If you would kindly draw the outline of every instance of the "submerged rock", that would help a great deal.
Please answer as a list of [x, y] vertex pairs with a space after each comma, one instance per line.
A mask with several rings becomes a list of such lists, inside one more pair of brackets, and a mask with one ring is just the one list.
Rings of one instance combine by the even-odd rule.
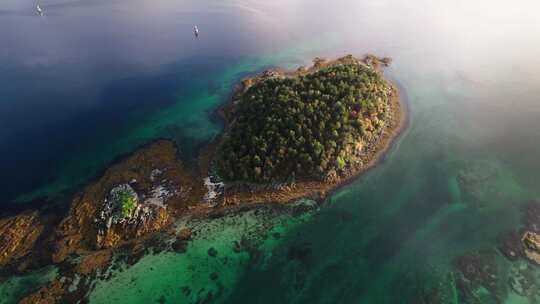
[[499, 245], [498, 247], [501, 252], [508, 260], [513, 261], [517, 260], [523, 257], [524, 253], [523, 246], [521, 240], [521, 236], [517, 231], [512, 231], [508, 233], [499, 238]]
[[510, 267], [508, 278], [508, 284], [511, 289], [520, 296], [524, 296], [528, 297], [533, 296], [536, 291], [536, 287], [538, 283], [538, 279], [536, 274], [534, 272], [534, 266], [530, 266], [529, 264], [524, 261], [519, 262], [515, 263]]
[[520, 187], [513, 176], [508, 172], [500, 162], [493, 160], [475, 160], [473, 161], [466, 161], [462, 163], [456, 178], [463, 202], [468, 204], [477, 208], [497, 208], [505, 206], [507, 202], [516, 198], [520, 191]]
[[522, 221], [528, 231], [532, 231], [538, 233], [540, 233], [540, 201], [532, 201], [527, 204], [524, 210], [523, 220]]
[[185, 253], [187, 250], [188, 243], [184, 240], [181, 240], [177, 239], [177, 240], [173, 242], [171, 246], [174, 251], [178, 253]]
[[312, 248], [311, 250], [310, 244], [309, 244], [303, 243], [305, 244], [296, 244], [290, 247], [287, 253], [287, 256], [289, 260], [295, 260], [302, 261], [306, 259], [311, 253]]
[[191, 240], [192, 236], [192, 230], [188, 228], [184, 228], [180, 230], [178, 235], [178, 239], [183, 240]]
[[482, 293], [482, 298], [487, 301], [495, 303], [500, 302], [500, 295], [498, 292], [498, 266], [496, 260], [496, 251], [488, 250], [457, 257], [453, 262], [453, 266], [456, 271], [456, 285], [460, 301], [464, 303], [478, 303], [475, 301]]
[[216, 257], [218, 253], [216, 249], [212, 247], [208, 249], [208, 255], [212, 257]]
[[305, 199], [301, 199], [296, 202], [292, 205], [292, 215], [296, 217], [314, 210], [318, 207], [317, 202], [316, 202], [312, 200]]

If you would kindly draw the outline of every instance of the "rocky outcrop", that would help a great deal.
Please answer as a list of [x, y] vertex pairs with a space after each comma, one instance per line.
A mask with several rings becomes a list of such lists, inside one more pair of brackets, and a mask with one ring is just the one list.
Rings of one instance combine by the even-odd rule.
[[106, 268], [110, 263], [112, 258], [112, 254], [110, 250], [102, 250], [86, 256], [81, 259], [80, 263], [76, 266], [74, 270], [78, 273], [84, 275], [90, 275], [94, 274], [98, 270], [102, 270]]
[[374, 66], [378, 66], [381, 65], [385, 67], [387, 67], [391, 64], [392, 60], [390, 57], [379, 57], [372, 54], [367, 54], [364, 58], [363, 60], [366, 64]]
[[65, 292], [66, 287], [58, 280], [55, 280], [47, 285], [41, 288], [35, 292], [28, 295], [19, 302], [19, 304], [51, 304], [60, 303]]
[[93, 215], [97, 212], [93, 191], [88, 191], [88, 192], [75, 198], [71, 209], [68, 216], [62, 221], [56, 233], [57, 235], [57, 240], [52, 258], [54, 263], [59, 263], [66, 259], [65, 258], [79, 249], [88, 247], [88, 238], [86, 238], [96, 234], [96, 230], [92, 224]]
[[[52, 260], [56, 263], [63, 261], [71, 254], [83, 254], [89, 251], [114, 247], [124, 241], [130, 241], [149, 233], [161, 230], [168, 225], [172, 214], [176, 215], [187, 209], [191, 205], [199, 203], [202, 198], [203, 185], [186, 172], [177, 156], [177, 151], [173, 142], [162, 140], [154, 143], [138, 151], [130, 157], [110, 167], [100, 179], [87, 187], [75, 197], [68, 215], [61, 223], [56, 232], [56, 242]], [[129, 205], [134, 204], [125, 210], [123, 203], [117, 201], [119, 196], [126, 195], [132, 200]]]
[[[146, 199], [140, 203], [139, 194], [128, 184], [121, 184], [112, 189], [100, 209], [99, 216], [94, 220], [98, 228], [94, 246], [99, 249], [114, 247], [117, 243], [123, 239], [129, 240], [160, 229], [168, 222], [169, 216], [166, 210], [165, 200], [175, 194], [175, 189], [168, 189], [164, 186], [160, 184], [152, 189]], [[156, 180], [156, 175], [160, 175], [162, 171], [154, 169], [150, 177], [151, 180]]]
[[28, 212], [15, 216], [3, 219], [0, 220], [0, 267], [2, 267], [14, 260], [22, 257], [28, 254], [36, 241], [43, 231], [44, 226], [40, 221], [38, 211]]
[[500, 236], [498, 241], [499, 245], [498, 248], [501, 253], [510, 261], [515, 261], [520, 259], [524, 257], [524, 251], [521, 239], [521, 235], [516, 231], [511, 231]]
[[104, 230], [98, 230], [95, 240], [95, 247], [98, 249], [115, 247], [121, 240], [131, 240], [152, 232], [158, 231], [168, 224], [169, 216], [165, 208], [160, 208], [158, 207], [144, 213], [132, 221], [115, 224]]
[[522, 238], [522, 242], [524, 246], [524, 252], [526, 257], [530, 260], [539, 265], [540, 265], [540, 235], [534, 232], [528, 231], [527, 231], [523, 234]]

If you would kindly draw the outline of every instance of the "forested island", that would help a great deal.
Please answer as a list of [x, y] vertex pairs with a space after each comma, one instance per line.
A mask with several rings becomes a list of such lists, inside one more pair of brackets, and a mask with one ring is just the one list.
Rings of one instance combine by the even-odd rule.
[[294, 182], [297, 177], [324, 180], [361, 161], [365, 145], [377, 138], [385, 126], [390, 108], [390, 98], [393, 93], [391, 86], [374, 67], [348, 57], [309, 73], [300, 73], [290, 76], [272, 75], [252, 85], [241, 95], [234, 108], [234, 119], [219, 152], [217, 164], [219, 175], [227, 181], [243, 181], [264, 183], [273, 182]]
[[[59, 271], [55, 277], [45, 284], [31, 288], [20, 297], [22, 303], [70, 303], [85, 300], [97, 280], [107, 280], [106, 270], [118, 263], [132, 265], [147, 253], [167, 250], [184, 253], [190, 240], [195, 237], [185, 223], [186, 219], [213, 218], [259, 206], [279, 206], [283, 203], [294, 202], [294, 212], [302, 212], [323, 201], [327, 194], [376, 164], [404, 126], [405, 114], [397, 89], [383, 77], [382, 69], [390, 60], [369, 55], [359, 60], [351, 55], [332, 61], [317, 58], [311, 68], [300, 67], [295, 71], [273, 69], [244, 79], [233, 92], [231, 100], [215, 111], [225, 124], [223, 134], [202, 148], [196, 162], [186, 166], [174, 141], [159, 139], [112, 163], [100, 176], [68, 197], [64, 213], [52, 208], [30, 210], [0, 218], [0, 272], [25, 274], [48, 265], [56, 265]], [[313, 203], [305, 203], [301, 198], [310, 198]], [[238, 243], [234, 250], [244, 250]]]
[[226, 131], [210, 153], [214, 155], [213, 170], [217, 179], [224, 183], [223, 205], [251, 202], [287, 202], [303, 197], [321, 199], [337, 186], [347, 181], [373, 166], [387, 149], [404, 124], [404, 111], [399, 99], [399, 91], [383, 77], [383, 69], [392, 60], [368, 55], [361, 59], [349, 55], [332, 61], [316, 58], [312, 67], [308, 68], [301, 67], [294, 71], [274, 69], [244, 80], [233, 96], [232, 101], [221, 108], [219, 112], [226, 123]]

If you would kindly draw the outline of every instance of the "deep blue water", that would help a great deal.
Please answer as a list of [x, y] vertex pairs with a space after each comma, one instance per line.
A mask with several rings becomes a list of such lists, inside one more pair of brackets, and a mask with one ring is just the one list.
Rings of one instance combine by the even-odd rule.
[[[227, 4], [209, 10], [194, 1], [186, 2], [179, 6], [173, 1], [163, 1], [153, 4], [147, 1], [42, 1], [41, 5], [46, 13], [41, 18], [33, 13], [34, 1], [11, 1], [0, 4], [0, 34], [3, 46], [0, 50], [0, 122], [0, 183], [2, 187], [2, 204], [10, 204], [13, 200], [26, 201], [33, 198], [57, 194], [83, 182], [101, 170], [115, 157], [133, 150], [136, 146], [158, 137], [173, 137], [181, 143], [186, 157], [192, 157], [196, 146], [209, 139], [207, 134], [192, 134], [178, 130], [179, 123], [169, 123], [125, 144], [114, 143], [133, 132], [133, 126], [144, 126], [144, 119], [155, 113], [179, 103], [196, 102], [198, 92], [213, 94], [222, 89], [219, 98], [225, 98], [222, 80], [218, 75], [238, 64], [242, 58], [267, 48], [272, 41], [260, 40], [256, 30], [241, 18], [244, 13]], [[192, 29], [196, 23], [201, 30], [201, 38], [195, 39]], [[251, 71], [247, 68], [231, 78]]]

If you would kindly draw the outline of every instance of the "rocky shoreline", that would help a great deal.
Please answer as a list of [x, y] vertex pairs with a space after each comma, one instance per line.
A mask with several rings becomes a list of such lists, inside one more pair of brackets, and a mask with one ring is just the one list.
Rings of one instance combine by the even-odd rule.
[[[58, 268], [58, 274], [54, 280], [23, 298], [20, 303], [44, 303], [75, 302], [86, 298], [96, 278], [106, 279], [118, 259], [124, 259], [129, 266], [150, 251], [171, 250], [181, 253], [186, 250], [186, 245], [193, 236], [189, 230], [179, 228], [176, 224], [180, 218], [214, 218], [255, 208], [279, 208], [282, 204], [309, 198], [320, 203], [330, 193], [373, 167], [380, 161], [407, 124], [406, 109], [400, 101], [399, 91], [393, 85], [389, 104], [391, 116], [381, 133], [363, 149], [361, 160], [329, 181], [300, 180], [292, 184], [268, 187], [222, 184], [212, 172], [212, 161], [221, 139], [210, 143], [201, 151], [196, 168], [187, 167], [181, 160], [175, 143], [168, 140], [156, 140], [110, 166], [102, 175], [74, 195], [66, 215], [45, 215], [36, 210], [26, 211], [18, 215], [0, 219], [0, 272], [7, 274], [23, 274], [53, 264]], [[296, 71], [271, 70], [259, 75], [244, 79], [233, 95], [232, 101], [216, 110], [223, 119], [227, 133], [227, 121], [235, 99], [252, 84], [268, 77], [283, 77], [303, 73], [309, 73], [326, 66], [346, 60], [358, 60], [350, 55], [333, 61], [314, 59], [314, 66], [308, 69], [300, 68]], [[372, 66], [379, 71], [389, 63], [390, 59], [380, 59], [370, 55], [358, 62]], [[293, 212], [301, 212], [314, 206], [294, 207]]]

